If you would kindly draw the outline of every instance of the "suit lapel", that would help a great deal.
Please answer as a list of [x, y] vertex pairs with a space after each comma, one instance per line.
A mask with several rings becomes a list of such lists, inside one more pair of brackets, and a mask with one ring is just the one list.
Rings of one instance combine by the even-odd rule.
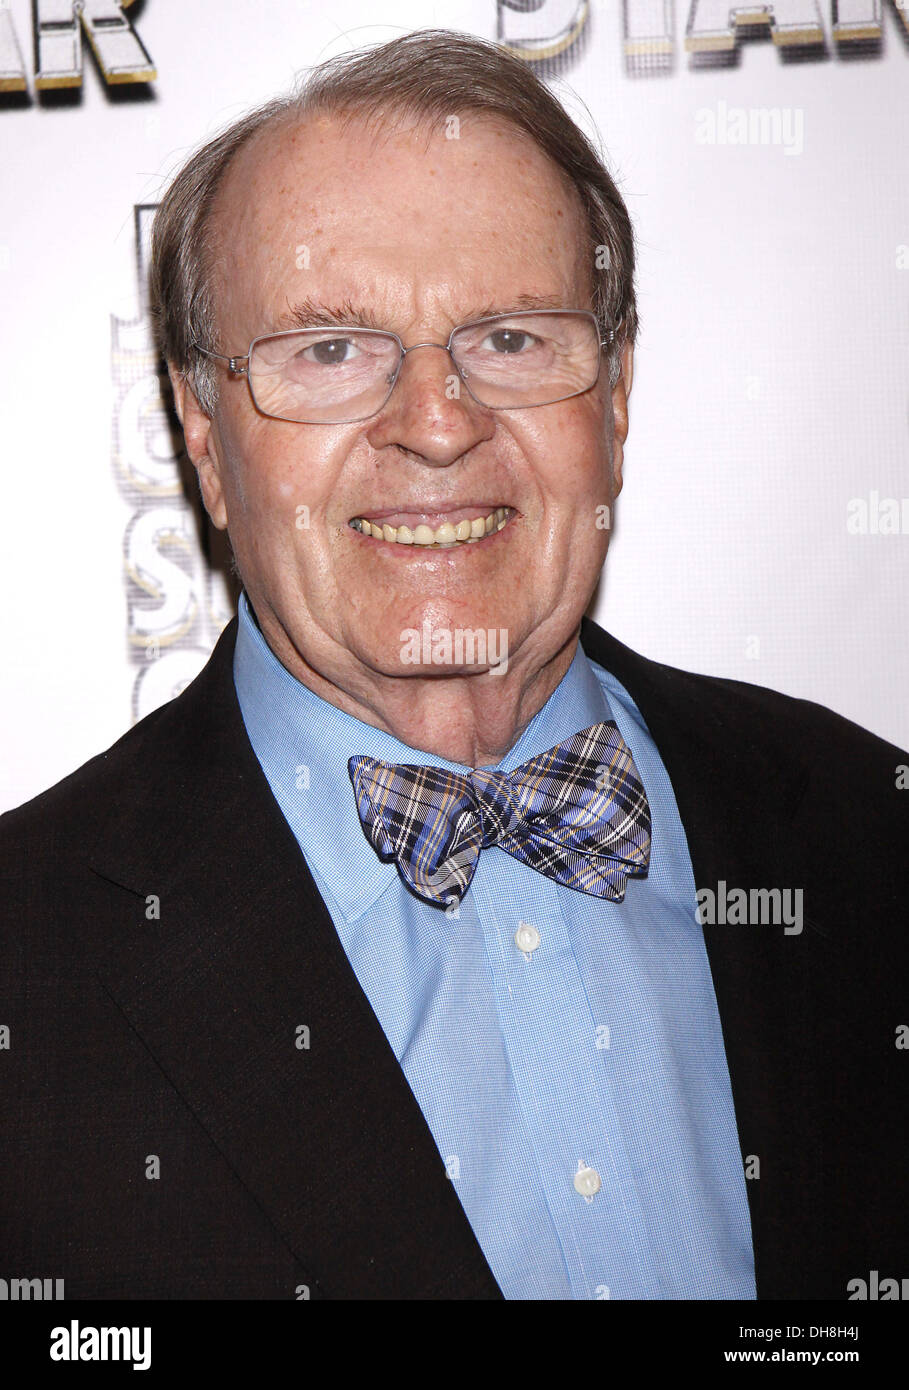
[[333, 923], [247, 740], [231, 680], [235, 622], [226, 630], [206, 670], [180, 698], [152, 717], [157, 759], [146, 786], [134, 789], [130, 812], [105, 827], [91, 863], [95, 873], [160, 901], [160, 919], [131, 939], [118, 938], [118, 962], [102, 972], [102, 981], [196, 1117], [311, 1277], [315, 1295], [336, 1298], [498, 1298], [500, 1292], [445, 1170], [420, 1108], [342, 949]]
[[[747, 1182], [759, 1298], [790, 1296], [794, 1270], [805, 1269], [805, 1250], [820, 1227], [815, 1207], [817, 1107], [825, 1087], [813, 1048], [815, 984], [825, 964], [824, 940], [807, 918], [801, 935], [785, 935], [781, 926], [716, 924], [703, 928], [721, 1022], [742, 1154], [755, 1176]], [[645, 720], [669, 775], [688, 842], [696, 889], [798, 887], [804, 882], [804, 848], [789, 831], [807, 781], [807, 770], [793, 746], [779, 746], [779, 720], [771, 721], [772, 737], [766, 734], [766, 695], [745, 685], [694, 675], [645, 660], [585, 619], [581, 637], [586, 653], [625, 684]]]

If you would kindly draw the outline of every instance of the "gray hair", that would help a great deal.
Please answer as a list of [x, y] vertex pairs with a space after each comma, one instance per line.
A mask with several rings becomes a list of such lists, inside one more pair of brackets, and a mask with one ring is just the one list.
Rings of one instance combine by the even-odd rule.
[[267, 127], [293, 122], [315, 111], [377, 122], [390, 115], [442, 122], [466, 112], [497, 118], [526, 133], [575, 188], [585, 216], [594, 289], [593, 307], [604, 335], [615, 333], [608, 357], [611, 384], [619, 379], [622, 344], [635, 341], [638, 325], [634, 288], [635, 244], [629, 213], [600, 152], [526, 62], [495, 43], [452, 31], [422, 29], [381, 45], [334, 57], [305, 73], [289, 95], [269, 100], [223, 130], [194, 153], [169, 183], [154, 220], [149, 278], [149, 304], [158, 344], [167, 362], [189, 382], [206, 414], [213, 414], [217, 401], [216, 365], [193, 348], [193, 342], [213, 348], [216, 318], [212, 279], [212, 209], [235, 154]]

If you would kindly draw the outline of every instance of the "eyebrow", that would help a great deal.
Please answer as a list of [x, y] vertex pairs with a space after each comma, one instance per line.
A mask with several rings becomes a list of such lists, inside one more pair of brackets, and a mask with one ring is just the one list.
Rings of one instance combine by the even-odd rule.
[[329, 305], [307, 297], [292, 306], [276, 320], [277, 330], [343, 325], [377, 328], [383, 327], [371, 310], [359, 309], [349, 300], [344, 300], [340, 305]]
[[[335, 306], [307, 297], [288, 308], [287, 312], [279, 316], [273, 331], [339, 326], [358, 326], [388, 331], [387, 323], [375, 311], [364, 306], [358, 306], [348, 298]], [[564, 303], [561, 296], [524, 294], [505, 302], [483, 304], [463, 319], [464, 323], [521, 311], [547, 309], [572, 308]]]

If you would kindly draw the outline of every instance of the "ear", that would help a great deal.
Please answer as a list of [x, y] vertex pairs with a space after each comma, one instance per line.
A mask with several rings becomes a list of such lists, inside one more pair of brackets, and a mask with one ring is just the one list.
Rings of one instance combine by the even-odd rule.
[[204, 411], [184, 373], [172, 363], [167, 363], [177, 414], [183, 429], [187, 453], [197, 472], [204, 503], [213, 524], [218, 530], [227, 530], [227, 517], [223, 484], [223, 464], [218, 452], [212, 418]]
[[628, 398], [631, 391], [633, 376], [633, 344], [627, 341], [621, 349], [621, 371], [617, 381], [612, 390], [612, 400], [614, 427], [613, 450], [613, 470], [615, 497], [620, 492], [623, 484], [622, 474], [624, 445], [628, 432], [629, 425], [628, 412]]

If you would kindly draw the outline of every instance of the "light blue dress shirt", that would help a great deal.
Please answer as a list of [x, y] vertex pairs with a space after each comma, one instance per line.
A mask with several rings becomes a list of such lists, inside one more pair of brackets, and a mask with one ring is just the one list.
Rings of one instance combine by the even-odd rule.
[[[580, 730], [612, 717], [630, 748], [650, 801], [653, 829], [649, 876], [629, 881], [623, 903], [610, 902], [555, 884], [494, 846], [482, 851], [473, 881], [456, 915], [419, 900], [404, 885], [394, 864], [380, 862], [360, 823], [346, 764], [354, 754], [465, 771], [464, 766], [412, 748], [326, 702], [290, 675], [269, 649], [242, 595], [233, 674], [245, 727], [271, 789], [305, 856], [349, 960], [409, 1082], [469, 1221], [506, 1299], [754, 1299], [755, 1291], [750, 1220], [727, 1065], [687, 845], [667, 773], [637, 707], [619, 682], [578, 650], [563, 680], [497, 768], [508, 771]], [[579, 1169], [586, 1170], [587, 1194], [574, 1183]]]

